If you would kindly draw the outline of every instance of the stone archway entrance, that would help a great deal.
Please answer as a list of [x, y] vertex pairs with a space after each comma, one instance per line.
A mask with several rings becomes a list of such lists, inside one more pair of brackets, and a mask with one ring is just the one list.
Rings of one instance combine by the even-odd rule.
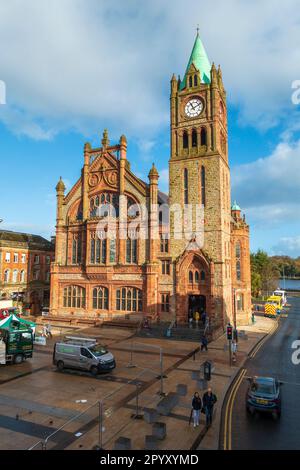
[[178, 261], [176, 268], [176, 316], [178, 323], [187, 323], [192, 315], [198, 311], [201, 315], [205, 310], [209, 318], [213, 315], [212, 306], [213, 278], [213, 265], [206, 257], [203, 252], [199, 251], [187, 251]]
[[194, 315], [197, 311], [200, 315], [206, 310], [206, 296], [202, 295], [189, 295], [188, 298], [188, 303], [189, 307], [188, 309], [189, 313], [189, 317]]

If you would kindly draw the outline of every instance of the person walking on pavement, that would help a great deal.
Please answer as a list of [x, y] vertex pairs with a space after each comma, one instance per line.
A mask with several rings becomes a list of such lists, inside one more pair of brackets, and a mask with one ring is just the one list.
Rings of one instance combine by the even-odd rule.
[[200, 396], [198, 392], [197, 391], [194, 395], [192, 402], [192, 414], [194, 422], [194, 428], [200, 425], [200, 414], [202, 407], [202, 401]]
[[206, 425], [207, 427], [211, 426], [212, 422], [214, 406], [216, 404], [217, 400], [217, 399], [216, 395], [212, 393], [212, 389], [210, 387], [207, 392], [204, 394], [203, 399], [203, 407], [206, 417]]
[[203, 325], [204, 328], [206, 325], [207, 314], [206, 314], [205, 310], [204, 310], [201, 316], [201, 320]]
[[236, 363], [237, 359], [237, 344], [236, 340], [233, 340], [232, 343], [231, 347], [232, 353], [232, 358], [234, 363]]
[[205, 349], [206, 352], [208, 352], [208, 341], [205, 335], [203, 335], [201, 339], [201, 351], [202, 353]]

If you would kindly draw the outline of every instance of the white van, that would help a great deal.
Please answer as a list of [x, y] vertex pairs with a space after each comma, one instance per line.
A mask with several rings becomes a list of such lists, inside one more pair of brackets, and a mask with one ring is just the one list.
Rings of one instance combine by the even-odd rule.
[[70, 368], [83, 370], [91, 372], [95, 376], [99, 373], [112, 371], [116, 366], [115, 357], [109, 352], [94, 339], [73, 337], [66, 337], [64, 340], [55, 344], [53, 354], [53, 364], [56, 365], [59, 370], [63, 370], [65, 368]]

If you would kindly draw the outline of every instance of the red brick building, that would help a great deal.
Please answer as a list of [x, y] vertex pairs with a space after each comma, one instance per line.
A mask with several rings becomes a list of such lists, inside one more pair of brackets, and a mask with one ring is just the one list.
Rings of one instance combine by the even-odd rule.
[[[221, 70], [210, 64], [198, 34], [183, 81], [172, 76], [170, 117], [171, 123], [171, 153], [169, 165], [169, 196], [158, 191], [159, 175], [154, 165], [148, 174], [148, 181], [143, 181], [131, 172], [125, 135], [121, 137], [119, 143], [111, 145], [105, 130], [100, 148], [93, 148], [87, 143], [84, 148], [84, 160], [80, 178], [66, 196], [64, 183], [61, 179], [57, 185], [57, 214], [55, 262], [52, 266], [51, 287], [51, 314], [70, 315], [85, 317], [110, 316], [137, 313], [156, 319], [184, 322], [195, 312], [206, 310], [214, 326], [224, 326], [228, 320], [236, 319], [237, 324], [248, 323], [251, 310], [251, 284], [250, 273], [249, 228], [236, 203], [231, 210], [230, 195], [230, 170], [228, 160], [228, 135], [226, 94], [223, 84]], [[162, 207], [169, 206], [161, 217]], [[110, 229], [104, 224], [109, 219]]]
[[30, 308], [32, 314], [39, 314], [42, 306], [49, 306], [50, 294], [50, 280], [51, 262], [54, 261], [55, 248], [54, 244], [40, 236], [9, 231], [1, 230], [0, 233], [0, 299], [12, 299], [16, 301], [20, 307], [27, 306]]

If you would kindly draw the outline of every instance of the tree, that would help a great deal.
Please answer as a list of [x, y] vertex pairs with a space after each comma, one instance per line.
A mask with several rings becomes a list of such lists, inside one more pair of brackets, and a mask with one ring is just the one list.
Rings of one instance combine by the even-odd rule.
[[259, 249], [256, 254], [251, 254], [251, 262], [252, 284], [252, 295], [256, 297], [260, 290], [268, 294], [276, 289], [278, 286], [280, 275], [280, 270], [275, 260], [269, 257], [267, 253]]

